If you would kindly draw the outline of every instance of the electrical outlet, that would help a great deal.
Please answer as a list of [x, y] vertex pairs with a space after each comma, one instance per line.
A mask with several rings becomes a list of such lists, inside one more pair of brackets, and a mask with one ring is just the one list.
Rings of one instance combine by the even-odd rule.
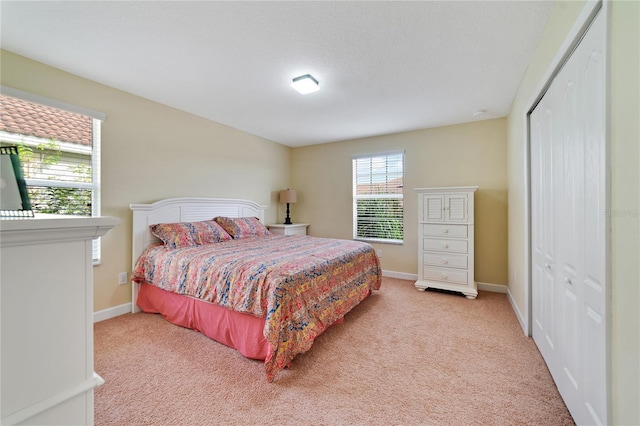
[[122, 272], [118, 274], [118, 281], [119, 285], [127, 284], [128, 282], [128, 276], [127, 272]]
[[382, 258], [382, 249], [378, 249], [376, 250], [378, 258]]

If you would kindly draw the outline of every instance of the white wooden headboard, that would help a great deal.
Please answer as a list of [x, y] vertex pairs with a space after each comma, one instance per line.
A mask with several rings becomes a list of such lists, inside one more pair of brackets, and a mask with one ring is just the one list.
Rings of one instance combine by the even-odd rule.
[[[132, 269], [135, 265], [137, 260], [143, 252], [145, 248], [159, 239], [151, 234], [148, 226], [159, 223], [189, 222], [194, 221], [210, 220], [217, 216], [236, 217], [258, 217], [264, 224], [264, 212], [267, 207], [248, 200], [236, 199], [208, 198], [197, 198], [184, 197], [161, 200], [150, 204], [131, 204], [129, 208], [133, 211], [132, 234]], [[132, 309], [134, 313], [140, 311], [136, 304], [139, 285], [132, 282]]]

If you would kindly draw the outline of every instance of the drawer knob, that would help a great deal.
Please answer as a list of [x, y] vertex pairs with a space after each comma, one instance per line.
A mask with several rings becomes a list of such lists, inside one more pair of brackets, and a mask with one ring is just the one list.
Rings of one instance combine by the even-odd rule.
[[442, 262], [442, 264], [448, 264], [448, 260], [447, 259], [443, 259]]
[[442, 279], [446, 279], [444, 280], [448, 279], [448, 276], [446, 274], [443, 274], [441, 275]]
[[448, 248], [448, 244], [443, 244], [443, 248], [446, 249]]
[[445, 233], [445, 234], [449, 232], [449, 230], [447, 229], [443, 229], [443, 233]]

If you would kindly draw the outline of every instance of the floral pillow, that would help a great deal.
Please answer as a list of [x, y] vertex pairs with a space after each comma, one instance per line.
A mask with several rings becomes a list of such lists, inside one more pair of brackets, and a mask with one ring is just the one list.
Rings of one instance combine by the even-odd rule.
[[217, 223], [211, 219], [207, 221], [174, 223], [165, 223], [150, 225], [150, 229], [153, 235], [159, 238], [168, 246], [172, 248], [180, 248], [228, 241], [232, 239], [230, 235]]
[[216, 217], [214, 220], [230, 235], [235, 239], [238, 239], [270, 235], [269, 230], [260, 222], [258, 218], [254, 217], [231, 218], [229, 217]]

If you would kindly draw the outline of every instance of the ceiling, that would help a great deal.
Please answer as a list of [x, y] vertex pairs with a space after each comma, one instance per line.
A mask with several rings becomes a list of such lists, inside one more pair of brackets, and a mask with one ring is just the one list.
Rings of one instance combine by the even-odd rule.
[[[209, 1], [1, 1], [1, 48], [86, 78], [292, 147], [380, 135], [506, 116], [554, 3], [547, 1], [292, 1], [227, 2]], [[320, 82], [320, 91], [302, 96], [289, 86], [293, 77], [310, 73]]]

